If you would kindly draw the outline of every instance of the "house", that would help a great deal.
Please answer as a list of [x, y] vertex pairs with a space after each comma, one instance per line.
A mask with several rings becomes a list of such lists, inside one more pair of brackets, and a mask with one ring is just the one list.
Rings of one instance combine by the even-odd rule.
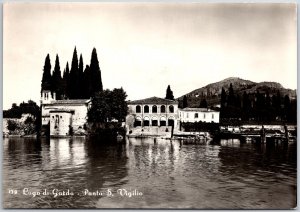
[[138, 100], [128, 102], [129, 112], [126, 118], [126, 125], [128, 134], [134, 136], [154, 135], [165, 136], [170, 136], [169, 132], [174, 131], [180, 132], [179, 131], [180, 122], [188, 122], [193, 123], [198, 122], [215, 123], [219, 123], [220, 116], [220, 112], [216, 110], [205, 108], [186, 108], [182, 109], [178, 108], [178, 101], [159, 98], [156, 97], [149, 98]]
[[220, 117], [220, 112], [218, 111], [206, 108], [182, 108], [184, 109], [179, 109], [179, 120], [182, 122], [200, 122], [215, 123], [219, 123]]
[[87, 112], [91, 105], [91, 99], [83, 99], [61, 100], [56, 100], [56, 96], [54, 92], [52, 95], [50, 90], [44, 90], [41, 95], [42, 127], [49, 126], [50, 132], [50, 136], [55, 137], [67, 136], [84, 134], [85, 132], [87, 121]]
[[128, 102], [129, 113], [126, 118], [126, 125], [129, 131], [133, 131], [135, 133], [143, 132], [143, 134], [147, 133], [153, 135], [160, 135], [164, 132], [169, 132], [173, 129], [178, 127], [178, 102], [175, 100], [170, 100], [157, 97], [152, 97], [144, 99], [138, 100]]

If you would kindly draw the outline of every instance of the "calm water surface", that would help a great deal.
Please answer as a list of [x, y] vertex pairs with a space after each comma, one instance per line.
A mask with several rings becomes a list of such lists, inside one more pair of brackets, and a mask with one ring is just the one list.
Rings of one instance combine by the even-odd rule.
[[[106, 146], [98, 143], [102, 141], [79, 139], [55, 139], [38, 141], [31, 139], [11, 139], [4, 139], [3, 156], [3, 207], [8, 208], [198, 208], [205, 209], [212, 208], [216, 209], [289, 208], [296, 207], [296, 144], [285, 145], [281, 144], [273, 145], [239, 144], [239, 140], [222, 140], [220, 145], [181, 145], [179, 141], [157, 140], [155, 143], [153, 138], [143, 139], [130, 139], [123, 145]], [[35, 196], [22, 194], [25, 187], [31, 192], [42, 192], [46, 189], [49, 194]], [[53, 197], [52, 190], [73, 192], [74, 195]], [[118, 193], [118, 189], [125, 189], [142, 195], [130, 196], [122, 196]], [[84, 195], [85, 189], [102, 194], [97, 196]], [[9, 194], [10, 189], [17, 190], [17, 194]], [[108, 190], [112, 192], [113, 196], [109, 196]]]

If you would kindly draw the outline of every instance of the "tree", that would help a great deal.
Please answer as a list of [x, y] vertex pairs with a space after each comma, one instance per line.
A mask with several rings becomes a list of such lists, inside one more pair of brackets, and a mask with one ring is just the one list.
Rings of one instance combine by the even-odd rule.
[[267, 90], [266, 95], [265, 101], [266, 109], [270, 109], [271, 105], [271, 98], [268, 91]]
[[249, 120], [249, 115], [251, 107], [251, 102], [249, 98], [249, 96], [244, 90], [242, 103], [243, 107], [242, 105], [243, 116], [243, 120]]
[[284, 116], [285, 120], [290, 120], [291, 108], [291, 104], [290, 99], [288, 95], [285, 95], [284, 100]]
[[221, 97], [221, 108], [225, 108], [226, 104], [226, 98], [227, 96], [225, 91], [223, 87], [222, 86]]
[[207, 108], [208, 104], [207, 106], [207, 102], [205, 98], [201, 100], [200, 104], [200, 108]]
[[101, 76], [101, 71], [99, 65], [99, 63], [96, 50], [94, 47], [92, 52], [91, 59], [90, 67], [91, 83], [91, 88], [92, 88], [91, 93], [93, 96], [96, 92], [103, 91], [103, 88]]
[[188, 107], [188, 104], [186, 95], [184, 95], [183, 100], [183, 108], [184, 108]]
[[128, 108], [126, 100], [127, 96], [126, 92], [121, 88], [119, 89], [115, 88], [111, 93], [110, 109], [112, 118], [114, 118], [118, 120], [119, 122], [124, 121], [128, 112]]
[[63, 93], [63, 89], [61, 73], [59, 61], [59, 58], [57, 54], [56, 56], [55, 65], [52, 77], [52, 92], [55, 92], [56, 94], [57, 99], [61, 99], [61, 97]]
[[110, 92], [109, 90], [105, 90], [95, 94], [92, 98], [92, 105], [90, 109], [88, 111], [88, 121], [91, 122], [99, 122], [103, 123], [104, 122], [109, 122], [107, 121], [111, 120], [111, 112], [109, 103], [111, 99], [110, 96]]
[[173, 92], [170, 87], [170, 86], [169, 84], [166, 91], [166, 95], [165, 99], [174, 100]]
[[89, 99], [92, 95], [91, 94], [92, 90], [91, 77], [90, 68], [87, 64], [83, 74], [83, 84], [82, 88], [83, 92], [83, 98]]
[[51, 66], [50, 57], [48, 53], [45, 59], [45, 64], [44, 64], [42, 80], [41, 87], [41, 93], [44, 90], [50, 90], [52, 89], [51, 76]]
[[[82, 54], [80, 54], [79, 65], [78, 78], [78, 82], [80, 82], [83, 78], [83, 61]], [[84, 92], [82, 88], [84, 86], [81, 86], [81, 89], [78, 90], [78, 97], [81, 99], [85, 98], [84, 97]]]
[[126, 99], [127, 95], [123, 88], [117, 89], [116, 88], [112, 91], [111, 91], [107, 89], [101, 92], [96, 93], [92, 98], [92, 105], [88, 112], [88, 121], [91, 122], [102, 122], [100, 123], [112, 121], [111, 120], [116, 118], [119, 122], [124, 121], [126, 116], [128, 112], [128, 109]]
[[230, 83], [229, 91], [228, 100], [228, 105], [233, 106], [235, 102], [235, 100], [233, 88], [232, 83]]
[[65, 86], [65, 90], [64, 92], [66, 97], [70, 98], [71, 89], [70, 84], [70, 75], [69, 66], [68, 62], [67, 62], [65, 71], [63, 77], [64, 84]]
[[69, 82], [70, 86], [70, 94], [69, 98], [72, 99], [78, 99], [79, 95], [79, 81], [80, 83], [79, 75], [78, 60], [76, 46], [74, 49], [72, 61], [71, 65], [70, 78]]
[[241, 108], [241, 101], [240, 96], [238, 93], [235, 98], [235, 107], [237, 108]]
[[17, 123], [18, 122], [16, 122], [12, 120], [8, 120], [7, 123], [7, 129], [10, 131], [16, 131], [14, 130], [19, 129], [19, 127]]

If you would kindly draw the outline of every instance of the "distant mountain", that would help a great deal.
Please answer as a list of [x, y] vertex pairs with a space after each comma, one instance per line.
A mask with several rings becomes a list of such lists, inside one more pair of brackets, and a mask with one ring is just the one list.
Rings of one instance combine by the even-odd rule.
[[[247, 80], [242, 79], [235, 77], [230, 77], [218, 82], [212, 83], [185, 94], [187, 96], [189, 107], [198, 107], [200, 103], [201, 99], [205, 98], [209, 106], [220, 104], [220, 96], [223, 87], [227, 93], [231, 83], [235, 94], [243, 95], [244, 91], [249, 94], [258, 92], [263, 93], [269, 92], [271, 96], [275, 94], [275, 96], [279, 90], [281, 96], [288, 95], [292, 99], [296, 98], [296, 90], [288, 89], [284, 88], [280, 83], [274, 82], [260, 82], [258, 83]], [[184, 95], [180, 97], [179, 96], [178, 100], [182, 100]]]

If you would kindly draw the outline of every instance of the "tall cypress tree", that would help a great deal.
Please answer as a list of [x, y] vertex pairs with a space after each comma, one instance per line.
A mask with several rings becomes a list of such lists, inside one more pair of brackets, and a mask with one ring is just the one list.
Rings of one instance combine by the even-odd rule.
[[224, 109], [226, 105], [226, 93], [223, 87], [222, 86], [221, 99], [221, 110], [223, 108]]
[[[80, 83], [79, 82], [82, 81], [83, 77], [83, 61], [82, 54], [80, 54], [79, 64], [78, 79], [78, 83], [79, 83], [78, 85], [80, 88], [78, 91], [78, 97], [81, 99], [85, 98], [84, 97], [84, 93], [82, 83]], [[80, 87], [79, 85], [79, 84], [82, 85]]]
[[235, 100], [233, 88], [232, 83], [230, 83], [229, 91], [228, 100], [228, 105], [229, 105], [233, 106], [235, 102]]
[[79, 75], [78, 60], [76, 46], [74, 49], [72, 61], [71, 65], [70, 78], [69, 82], [70, 86], [70, 99], [75, 99], [79, 98], [79, 89], [80, 91], [78, 84], [79, 86]]
[[103, 87], [102, 83], [101, 72], [99, 65], [99, 63], [96, 50], [94, 47], [92, 52], [91, 59], [90, 67], [91, 81], [91, 86], [92, 90], [91, 91], [91, 95], [94, 95], [95, 92], [103, 91]]
[[66, 74], [66, 70], [65, 68], [63, 72], [62, 83], [62, 99], [66, 98], [66, 88], [67, 86], [66, 77], [67, 79]]
[[169, 84], [166, 91], [166, 95], [165, 99], [174, 100], [173, 92], [170, 87], [170, 86]]
[[291, 108], [291, 104], [290, 99], [288, 95], [285, 95], [284, 98], [284, 115], [283, 113], [285, 120], [290, 120]]
[[51, 76], [51, 66], [50, 57], [48, 53], [45, 59], [45, 62], [43, 70], [43, 74], [41, 86], [41, 93], [44, 90], [50, 90], [52, 89]]
[[90, 68], [87, 64], [83, 74], [83, 98], [89, 99], [92, 95], [91, 94], [92, 87], [91, 86], [91, 79]]
[[243, 120], [249, 120], [249, 115], [251, 107], [251, 103], [249, 97], [249, 96], [244, 90], [242, 104], [243, 105], [242, 110], [243, 108]]
[[70, 86], [70, 75], [69, 66], [68, 62], [67, 62], [64, 76], [63, 76], [65, 84], [65, 96], [68, 98], [70, 98], [71, 89]]
[[186, 95], [184, 95], [183, 100], [183, 108], [184, 108], [188, 107], [188, 103]]
[[59, 59], [58, 55], [56, 55], [55, 65], [52, 77], [52, 92], [55, 92], [56, 94], [57, 99], [61, 99], [62, 93], [63, 95], [62, 87], [62, 83], [61, 72], [60, 68]]

